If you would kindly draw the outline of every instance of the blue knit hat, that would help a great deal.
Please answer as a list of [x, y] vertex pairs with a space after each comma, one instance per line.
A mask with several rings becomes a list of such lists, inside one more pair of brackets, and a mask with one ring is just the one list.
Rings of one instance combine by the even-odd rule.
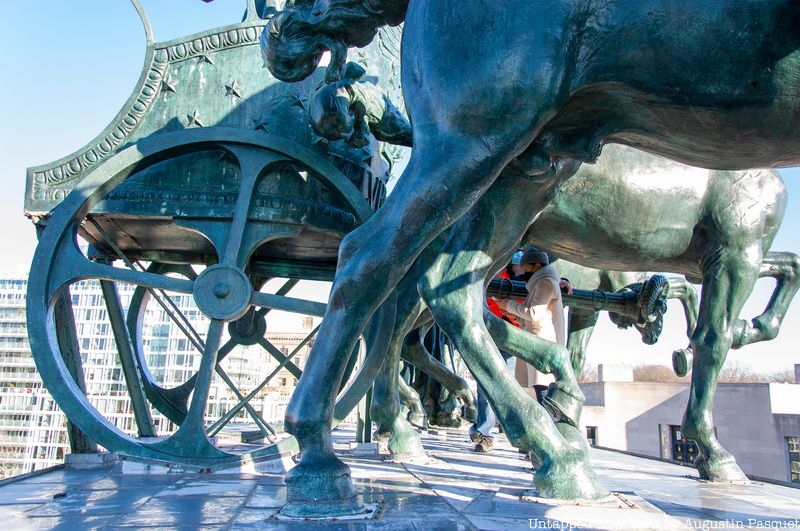
[[513, 256], [511, 262], [512, 265], [520, 265], [521, 259], [523, 255], [523, 251], [517, 251]]
[[527, 247], [523, 252], [520, 261], [520, 265], [541, 263], [543, 265], [548, 265], [550, 261], [547, 253], [537, 248], [533, 247]]

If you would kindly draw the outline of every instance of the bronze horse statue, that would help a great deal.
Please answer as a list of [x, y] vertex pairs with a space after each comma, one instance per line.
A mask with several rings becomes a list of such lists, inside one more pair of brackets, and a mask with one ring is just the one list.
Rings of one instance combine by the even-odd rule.
[[[286, 428], [298, 438], [302, 451], [301, 461], [287, 476], [289, 491], [287, 514], [338, 513], [360, 511], [346, 466], [335, 457], [330, 438], [333, 399], [345, 366], [343, 353], [351, 352], [363, 324], [396, 287], [428, 244], [469, 211], [493, 186], [509, 199], [520, 179], [535, 183], [526, 206], [533, 216], [547, 205], [565, 179], [564, 165], [595, 161], [604, 143], [622, 143], [695, 166], [732, 170], [800, 164], [800, 133], [796, 120], [800, 107], [800, 5], [790, 0], [612, 2], [564, 0], [491, 2], [484, 0], [417, 0], [411, 2], [384, 0], [298, 0], [291, 9], [275, 17], [264, 35], [270, 69], [276, 77], [290, 82], [304, 78], [316, 67], [325, 49], [333, 51], [328, 79], [335, 80], [344, 61], [341, 53], [344, 46], [366, 44], [379, 24], [405, 22], [402, 57], [403, 92], [413, 127], [414, 152], [396, 188], [375, 216], [344, 239], [325, 320], [303, 376], [287, 411]], [[732, 242], [726, 249], [711, 249], [706, 260], [726, 266], [729, 273], [703, 276], [705, 296], [692, 340], [694, 378], [704, 385], [693, 385], [683, 426], [687, 436], [707, 442], [701, 453], [707, 475], [726, 479], [736, 465], [713, 437], [710, 407], [721, 361], [733, 342], [738, 313], [711, 301], [724, 300], [739, 309], [761, 269], [762, 246], [751, 242]], [[595, 497], [605, 492], [595, 484], [584, 452], [575, 448], [537, 404], [499, 396], [496, 389], [486, 389], [492, 405], [513, 414], [525, 425], [536, 424], [536, 430], [525, 430], [520, 442], [542, 460], [535, 483], [547, 495], [563, 497]], [[467, 364], [480, 382], [488, 384], [501, 356], [488, 338], [484, 357]], [[470, 321], [455, 328], [477, 340], [486, 333], [471, 307]], [[449, 257], [441, 256], [428, 280], [448, 282]], [[501, 170], [513, 167], [518, 174], [510, 183], [502, 179]], [[475, 275], [468, 281], [481, 293], [485, 279]], [[431, 283], [428, 292], [439, 294], [444, 285]], [[476, 260], [482, 250], [470, 248]]]
[[[779, 225], [785, 203], [784, 187], [775, 174], [742, 173], [711, 172], [687, 167], [631, 150], [611, 149], [596, 167], [584, 167], [561, 190], [554, 201], [528, 230], [531, 243], [587, 263], [586, 253], [600, 252], [600, 263], [608, 263], [609, 256], [628, 267], [645, 263], [656, 264], [698, 278], [698, 250], [742, 239], [760, 240], [765, 253]], [[384, 380], [393, 371], [387, 368], [377, 385], [373, 403], [373, 418], [381, 422], [381, 435], [403, 434], [390, 439], [390, 448], [396, 456], [421, 452], [413, 431], [398, 419], [397, 384], [404, 390], [405, 403], [418, 406], [402, 383]], [[738, 339], [747, 328], [765, 331], [767, 339], [774, 337], [793, 294], [796, 275], [794, 255], [780, 257], [774, 254], [766, 260], [764, 276], [776, 276], [779, 282], [769, 311], [755, 320], [755, 327], [741, 320], [733, 347], [758, 339], [754, 337]], [[316, 96], [325, 103], [311, 107], [326, 108], [325, 112], [311, 112], [312, 125], [320, 130], [319, 123], [339, 123], [332, 136], [338, 138], [339, 131], [352, 131], [355, 114], [351, 108], [372, 108], [374, 116], [387, 115], [386, 111], [366, 89], [344, 93], [337, 82], [320, 90]], [[640, 279], [634, 274], [572, 265], [567, 266], [567, 276], [574, 276], [578, 287], [593, 286], [613, 292]], [[660, 229], [653, 226], [653, 218], [666, 220], [672, 232], [671, 238], [685, 241], [692, 240], [700, 212], [724, 220], [695, 237], [690, 249], [673, 256], [674, 247], [649, 248], [644, 238], [652, 239], [649, 233]], [[568, 346], [575, 375], [581, 371], [584, 352], [598, 313], [570, 307], [570, 339]], [[687, 319], [687, 337], [694, 331], [697, 312], [695, 290], [684, 280], [672, 279], [668, 297], [681, 299]], [[587, 234], [587, 228], [599, 219], [626, 219], [625, 223], [599, 223], [612, 229], [603, 238], [599, 249], [590, 249], [594, 234]], [[705, 204], [705, 198], [717, 198], [720, 191], [736, 184], [750, 194], [739, 194], [736, 205]], [[675, 352], [676, 366], [685, 375], [692, 351], [690, 347]], [[379, 138], [387, 136], [379, 123], [372, 119], [368, 126]], [[399, 318], [395, 333], [401, 340], [409, 323]], [[655, 339], [649, 325], [640, 330], [646, 343], [652, 343]], [[685, 201], [690, 207], [674, 212], [670, 210], [675, 200]], [[660, 208], [635, 208], [636, 202], [656, 203]], [[457, 379], [448, 378], [451, 390], [459, 391]], [[510, 219], [519, 213], [509, 208], [503, 217]], [[751, 226], [756, 218], [765, 222], [753, 231]], [[462, 233], [472, 230], [459, 224], [456, 230]], [[461, 386], [461, 396], [469, 396], [466, 387]], [[419, 341], [406, 339], [404, 348]], [[329, 129], [319, 131], [324, 135], [332, 135]], [[385, 126], [391, 131], [398, 129], [392, 124]], [[686, 180], [692, 183], [687, 196]], [[446, 247], [439, 252], [457, 252]], [[418, 424], [421, 407], [416, 407]], [[669, 182], [670, 175], [679, 183]], [[458, 314], [459, 307], [450, 310]], [[618, 319], [617, 324], [629, 324]]]
[[[448, 393], [448, 400], [452, 397], [461, 402], [462, 411], [450, 413], [475, 422], [475, 401], [468, 383], [463, 377], [442, 364], [427, 351], [423, 338], [429, 323], [410, 332], [404, 340], [400, 356], [402, 360], [430, 379], [440, 384]], [[567, 278], [575, 289], [613, 293], [636, 288], [649, 278], [644, 272], [622, 272], [588, 267], [556, 258], [553, 262], [563, 278]], [[599, 316], [599, 310], [566, 305], [568, 309], [567, 348], [575, 377], [579, 376], [584, 367], [587, 349]], [[687, 338], [691, 337], [697, 318], [698, 295], [693, 285], [681, 277], [671, 277], [665, 295], [664, 299], [675, 299], [681, 304], [686, 321]], [[410, 424], [423, 429], [427, 428], [426, 408], [418, 390], [408, 384], [402, 376], [397, 381], [399, 403], [408, 410], [406, 417]], [[610, 314], [611, 320], [618, 328], [625, 329], [633, 327], [641, 336], [645, 344], [652, 345], [657, 342], [662, 330], [663, 319], [639, 323], [620, 315]], [[378, 396], [374, 394], [372, 402], [373, 407], [371, 417], [379, 426], [373, 435], [374, 439], [391, 439], [392, 431], [381, 424], [381, 419], [390, 426], [394, 417], [381, 417], [388, 411]], [[688, 349], [681, 349], [673, 353], [673, 358], [680, 361], [679, 368], [684, 370]], [[676, 373], [682, 376], [684, 372], [676, 368]], [[432, 419], [431, 424], [439, 424], [436, 419]], [[431, 315], [430, 323], [434, 323]]]
[[[553, 201], [525, 231], [530, 215], [525, 207], [525, 192], [493, 206], [483, 218], [469, 214], [453, 226], [451, 234], [462, 240], [472, 235], [472, 245], [431, 244], [402, 283], [414, 283], [418, 269], [429, 267], [434, 254], [448, 257], [447, 277], [450, 283], [428, 278], [432, 273], [422, 271], [423, 286], [441, 284], [447, 287], [422, 295], [434, 306], [433, 315], [454, 341], [466, 360], [477, 355], [478, 349], [452, 324], [455, 320], [466, 321], [464, 308], [480, 306], [481, 300], [458, 300], [459, 279], [469, 276], [492, 276], [491, 262], [468, 261], [466, 249], [479, 249], [490, 256], [498, 244], [524, 231], [523, 244], [529, 243], [576, 262], [644, 271], [657, 269], [681, 273], [695, 279], [714, 274], [738, 276], [729, 266], [705, 259], [709, 253], [732, 242], [747, 242], [746, 247], [758, 246], [764, 255], [759, 276], [774, 276], [778, 282], [766, 311], [751, 322], [737, 320], [734, 347], [775, 337], [792, 298], [800, 285], [800, 259], [792, 253], [768, 252], [783, 216], [786, 202], [785, 188], [778, 174], [768, 171], [735, 172], [702, 170], [685, 166], [629, 148], [610, 146], [595, 166], [584, 166], [560, 190]], [[576, 287], [599, 287], [612, 292], [641, 280], [636, 274], [590, 268], [559, 260], [562, 274], [570, 278]], [[571, 309], [569, 356], [575, 376], [583, 366], [583, 355], [597, 312]], [[687, 336], [695, 331], [697, 298], [691, 285], [680, 279], [673, 279], [667, 297], [681, 299], [687, 319]], [[413, 306], [412, 317], [403, 317], [409, 310], [401, 301], [416, 301], [415, 291], [400, 284], [395, 337], [398, 344], [412, 320], [423, 321], [421, 306]], [[536, 345], [525, 343], [528, 334], [513, 333], [520, 338], [515, 349], [502, 339], [503, 327], [498, 322], [492, 327], [504, 349], [529, 359]], [[372, 415], [387, 427], [395, 421], [387, 412], [397, 413], [397, 407], [387, 409], [381, 393], [375, 392]], [[573, 381], [574, 376], [559, 366], [559, 386]], [[724, 301], [711, 301], [738, 315], [741, 308]], [[717, 221], [714, 227], [701, 230], [702, 221], [709, 216]], [[442, 309], [436, 292], [455, 302]], [[514, 191], [526, 192], [534, 185], [520, 181]], [[663, 226], [669, 226], [669, 233], [658, 238], [653, 235]], [[637, 199], [652, 204], [650, 209], [636, 208]], [[580, 400], [573, 384], [562, 389]], [[674, 212], [673, 203], [680, 199], [685, 208]], [[551, 353], [548, 364], [565, 357]], [[663, 245], [665, 241], [685, 242], [675, 247]], [[491, 190], [479, 206], [494, 199]], [[715, 440], [703, 439], [701, 444], [715, 444]], [[693, 386], [706, 385], [706, 381], [693, 381]], [[735, 474], [738, 470], [732, 463], [729, 472]], [[408, 448], [398, 447], [397, 452], [408, 452]], [[396, 355], [390, 346], [389, 359]]]

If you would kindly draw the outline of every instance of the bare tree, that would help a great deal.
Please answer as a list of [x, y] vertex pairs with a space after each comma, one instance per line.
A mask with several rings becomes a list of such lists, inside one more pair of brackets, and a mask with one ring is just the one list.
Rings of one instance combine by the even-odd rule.
[[767, 377], [754, 371], [738, 362], [734, 362], [726, 365], [720, 372], [718, 383], [763, 383], [768, 381]]
[[634, 381], [639, 382], [661, 382], [670, 383], [689, 382], [689, 377], [678, 377], [671, 368], [661, 365], [641, 365], [634, 367], [633, 372]]
[[795, 381], [795, 375], [793, 370], [787, 370], [775, 372], [767, 375], [767, 381], [771, 383], [800, 383]]
[[[734, 362], [726, 365], [720, 373], [719, 378], [719, 383], [796, 383], [793, 370], [786, 370], [770, 373], [759, 373], [740, 363]], [[653, 364], [645, 364], [633, 367], [633, 377], [635, 382], [690, 383], [691, 374], [682, 378], [675, 375], [672, 369], [663, 365]], [[578, 376], [579, 383], [590, 383], [598, 380], [598, 371], [597, 366], [590, 366], [586, 365]]]

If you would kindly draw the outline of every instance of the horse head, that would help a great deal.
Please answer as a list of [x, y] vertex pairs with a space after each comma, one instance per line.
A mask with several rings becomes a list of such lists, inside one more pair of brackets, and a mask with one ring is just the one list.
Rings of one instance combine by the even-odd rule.
[[[288, 82], [300, 81], [311, 75], [319, 65], [325, 51], [330, 49], [335, 56], [334, 50], [341, 46], [328, 39], [316, 29], [314, 24], [310, 23], [300, 10], [290, 9], [276, 13], [262, 33], [260, 41], [263, 58], [270, 71], [277, 79]], [[342, 67], [332, 60], [328, 70]], [[340, 50], [338, 55], [346, 57], [346, 49], [343, 54]], [[326, 80], [331, 76], [326, 74]]]
[[331, 58], [326, 73], [326, 83], [338, 80], [346, 62], [348, 46], [363, 47], [370, 43], [376, 35], [378, 28], [384, 25], [397, 25], [403, 20], [409, 0], [295, 0], [287, 2], [285, 10], [278, 12], [264, 29], [261, 38], [262, 55], [271, 73], [277, 78], [283, 81], [293, 82], [305, 79], [316, 69], [325, 50], [331, 51]]

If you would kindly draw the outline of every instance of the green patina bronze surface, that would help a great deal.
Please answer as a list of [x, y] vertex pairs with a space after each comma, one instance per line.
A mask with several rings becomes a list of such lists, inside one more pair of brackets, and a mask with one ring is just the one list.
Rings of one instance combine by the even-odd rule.
[[[389, 446], [400, 456], [421, 452], [416, 432], [397, 412], [398, 364], [407, 333], [423, 324], [423, 303], [452, 340], [487, 395], [511, 441], [541, 462], [533, 481], [542, 496], [597, 499], [606, 492], [591, 469], [577, 424], [582, 399], [569, 350], [523, 333], [483, 313], [484, 285], [523, 239], [583, 265], [623, 271], [652, 270], [676, 272], [705, 283], [698, 318], [682, 363], [693, 366], [692, 390], [683, 429], [701, 447], [701, 475], [710, 479], [742, 479], [741, 471], [714, 436], [711, 409], [717, 377], [728, 348], [774, 337], [797, 287], [800, 260], [793, 254], [767, 252], [784, 210], [783, 187], [771, 172], [693, 172], [626, 149], [597, 158], [604, 143], [616, 141], [699, 166], [733, 169], [800, 163], [800, 133], [789, 119], [799, 108], [800, 8], [788, 1], [691, 3], [665, 0], [644, 7], [636, 2], [458, 2], [408, 2], [297, 0], [273, 19], [261, 41], [271, 72], [291, 85], [265, 75], [254, 47], [271, 5], [250, 1], [244, 22], [165, 43], [155, 43], [147, 21], [148, 51], [140, 83], [114, 122], [90, 144], [64, 159], [29, 170], [26, 211], [44, 229], [32, 269], [28, 316], [36, 364], [59, 404], [84, 432], [107, 448], [138, 455], [199, 463], [241, 460], [209, 444], [202, 417], [212, 373], [226, 350], [220, 341], [224, 323], [230, 323], [232, 340], [246, 345], [259, 330], [256, 307], [326, 314], [321, 330], [287, 413], [286, 426], [302, 448], [301, 462], [287, 475], [288, 503], [283, 513], [296, 516], [353, 514], [361, 511], [346, 466], [334, 456], [330, 426], [355, 405], [379, 371], [374, 411], [392, 433]], [[149, 435], [145, 399], [180, 419], [181, 430], [162, 442], [146, 443], [120, 433], [87, 404], [64, 345], [76, 342], [51, 334], [54, 309], [70, 284], [87, 277], [102, 280], [141, 435]], [[200, 348], [205, 354], [197, 377], [178, 390], [156, 389], [141, 370], [135, 325], [125, 325], [112, 283], [131, 282], [144, 287], [191, 294], [213, 321]], [[257, 292], [262, 282], [278, 273], [297, 278], [328, 278], [338, 253], [336, 278], [328, 306]], [[504, 370], [498, 346], [558, 377], [545, 409], [528, 396]], [[385, 206], [372, 215], [384, 196], [381, 182], [395, 154], [371, 137], [416, 147], [405, 173]], [[766, 312], [752, 321], [737, 320], [742, 305], [759, 275], [780, 280]], [[106, 263], [118, 259], [211, 265], [199, 275], [176, 278]], [[403, 87], [413, 129], [386, 95], [397, 91], [398, 31], [376, 29], [405, 20]], [[358, 337], [367, 328], [372, 347], [349, 390], [336, 402]], [[347, 64], [347, 47], [367, 45], [377, 35], [374, 46]], [[88, 258], [73, 245], [78, 234], [93, 244]], [[264, 457], [293, 446], [292, 441], [266, 448]], [[328, 68], [316, 68], [324, 50], [333, 52]]]
[[[145, 25], [148, 42], [142, 74], [132, 94], [115, 119], [91, 142], [63, 159], [29, 169], [24, 209], [42, 231], [29, 280], [28, 319], [32, 350], [41, 376], [68, 418], [91, 440], [114, 452], [201, 467], [215, 467], [273, 458], [298, 446], [291, 437], [272, 445], [270, 428], [248, 403], [257, 390], [246, 396], [233, 387], [240, 404], [211, 426], [205, 426], [204, 413], [212, 376], [233, 384], [218, 363], [237, 345], [259, 344], [297, 377], [300, 369], [263, 337], [265, 316], [273, 309], [322, 316], [326, 305], [290, 296], [297, 279], [331, 280], [341, 238], [369, 218], [385, 197], [384, 184], [394, 155], [373, 138], [355, 148], [342, 141], [329, 141], [314, 133], [308, 121], [309, 103], [325, 73], [323, 69], [302, 84], [286, 84], [266, 74], [257, 44], [265, 21], [258, 16], [275, 10], [268, 2], [249, 2], [243, 22], [164, 42], [156, 42], [141, 5], [133, 1]], [[83, 279], [100, 279], [134, 412], [136, 434], [122, 433], [84, 397], [78, 340], [67, 316], [69, 286]], [[199, 371], [177, 388], [163, 388], [151, 377], [142, 347], [141, 320], [148, 303], [170, 304], [163, 290], [189, 295], [212, 321], [208, 330], [194, 331], [184, 315], [175, 317], [193, 345], [204, 354]], [[394, 314], [373, 318], [366, 335], [367, 354], [358, 367], [350, 354], [334, 386], [353, 373], [331, 413], [343, 419], [368, 390], [379, 370]], [[266, 438], [268, 443], [249, 453], [230, 453], [213, 445], [210, 438], [243, 408], [258, 426], [255, 438]], [[162, 441], [152, 439], [151, 405], [181, 427]], [[363, 53], [362, 62], [378, 71], [394, 59], [387, 40]], [[139, 287], [126, 317], [113, 282], [133, 283]], [[259, 292], [260, 286], [275, 276], [289, 279], [275, 295]], [[91, 245], [84, 255], [75, 244], [81, 238]], [[226, 326], [231, 340], [220, 341]], [[152, 262], [146, 271], [138, 261]], [[207, 266], [197, 273], [190, 265]]]
[[[328, 453], [329, 407], [318, 402], [321, 373], [352, 347], [362, 323], [400, 283], [425, 248], [451, 224], [475, 220], [473, 231], [453, 231], [448, 254], [439, 256], [425, 272], [422, 294], [438, 322], [449, 331], [473, 373], [482, 384], [499, 380], [486, 391], [500, 418], [512, 415], [527, 419], [526, 426], [508, 426], [511, 439], [543, 458], [535, 483], [547, 495], [572, 497], [600, 495], [583, 453], [568, 443], [573, 438], [505, 382], [498, 352], [483, 328], [478, 304], [463, 308], [463, 300], [481, 301], [486, 273], [498, 258], [506, 259], [516, 240], [492, 253], [487, 236], [508, 230], [509, 220], [493, 213], [513, 203], [522, 207], [528, 222], [544, 209], [578, 163], [596, 160], [604, 143], [619, 142], [694, 165], [722, 169], [783, 166], [800, 163], [800, 132], [790, 119], [800, 107], [800, 86], [796, 73], [800, 67], [800, 7], [786, 0], [690, 2], [529, 2], [439, 1], [315, 2], [299, 0], [274, 20], [264, 42], [272, 73], [290, 82], [308, 76], [326, 48], [333, 52], [326, 79], [334, 82], [344, 71], [346, 45], [362, 46], [373, 37], [376, 27], [405, 20], [402, 61], [404, 94], [413, 127], [414, 153], [392, 196], [371, 220], [344, 239], [325, 324], [309, 360], [321, 370], [306, 374], [290, 405], [287, 428], [297, 434], [304, 453]], [[702, 472], [713, 479], [737, 479], [741, 472], [713, 437], [710, 407], [721, 360], [737, 336], [758, 338], [765, 322], [737, 332], [737, 313], [761, 270], [765, 228], [754, 222], [714, 259], [723, 270], [701, 271], [705, 294], [692, 343], [695, 382], [684, 428], [704, 446]], [[723, 205], [750, 191], [733, 186], [708, 198], [711, 205]], [[291, 478], [299, 485], [312, 468], [302, 460]], [[652, 241], [670, 241], [674, 258], [679, 243], [665, 234]], [[781, 260], [793, 276], [792, 258]], [[633, 194], [646, 205], [646, 192]], [[765, 314], [775, 322], [774, 306]], [[717, 218], [698, 221], [702, 228]], [[512, 392], [498, 401], [500, 390]], [[698, 207], [690, 197], [686, 208]]]

